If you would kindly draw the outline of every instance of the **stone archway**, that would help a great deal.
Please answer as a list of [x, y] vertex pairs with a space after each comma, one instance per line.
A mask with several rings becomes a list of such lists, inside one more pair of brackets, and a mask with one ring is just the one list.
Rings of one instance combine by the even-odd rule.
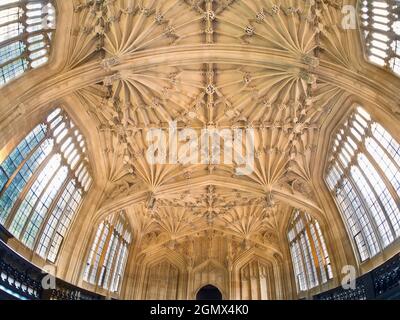
[[206, 285], [199, 290], [196, 295], [196, 300], [223, 300], [221, 291], [216, 287], [212, 285]]

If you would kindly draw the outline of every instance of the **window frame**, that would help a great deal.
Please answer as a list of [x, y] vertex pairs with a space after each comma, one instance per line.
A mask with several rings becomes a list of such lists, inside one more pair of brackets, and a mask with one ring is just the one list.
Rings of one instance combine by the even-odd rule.
[[[64, 240], [67, 236], [75, 219], [83, 204], [85, 196], [93, 185], [93, 178], [86, 142], [84, 136], [76, 126], [73, 119], [69, 116], [64, 107], [60, 106], [49, 110], [45, 113], [41, 113], [39, 124], [28, 132], [23, 134], [20, 140], [1, 162], [0, 168], [21, 145], [27, 145], [26, 141], [39, 126], [44, 132], [40, 139], [36, 139], [36, 145], [28, 151], [18, 165], [14, 167], [14, 171], [11, 176], [7, 175], [8, 179], [4, 185], [0, 185], [0, 205], [3, 206], [12, 201], [2, 223], [15, 237], [21, 244], [38, 256], [53, 264], [57, 262]], [[32, 187], [37, 182], [40, 175], [45, 174], [44, 170], [52, 158], [57, 156], [61, 158], [61, 162], [37, 195], [29, 210], [24, 210], [22, 206], [27, 200], [26, 196], [33, 192]], [[57, 220], [51, 220], [68, 187], [71, 183], [74, 185], [73, 194], [63, 207]], [[29, 169], [30, 175], [25, 178], [19, 188], [9, 189], [13, 185], [18, 175], [23, 174], [25, 167]], [[11, 228], [19, 211], [25, 216], [20, 232]], [[67, 148], [61, 149], [67, 140], [71, 140], [68, 146], [73, 146], [71, 150], [79, 150], [69, 163], [68, 158], [73, 152], [67, 154]], [[56, 190], [49, 188], [57, 181], [53, 178], [62, 170], [66, 172], [63, 180], [58, 182], [58, 186]], [[29, 234], [25, 232], [32, 223], [33, 239], [24, 241], [24, 237]], [[32, 167], [34, 156], [39, 151], [43, 152], [43, 157]], [[40, 250], [47, 237], [51, 239], [45, 245], [44, 252]], [[48, 146], [47, 154], [43, 150], [44, 146], [48, 141], [52, 141]], [[60, 130], [59, 134], [55, 135], [56, 130], [64, 125], [64, 129]], [[65, 136], [57, 142], [64, 130], [66, 130]], [[13, 198], [4, 198], [10, 191]], [[54, 243], [58, 232], [59, 236], [58, 244]], [[54, 229], [50, 228], [49, 222], [54, 223]], [[41, 203], [45, 206], [41, 209], [37, 206]], [[37, 215], [37, 220], [33, 222], [32, 217]], [[80, 159], [73, 164], [75, 158]], [[80, 177], [84, 169], [86, 173]], [[52, 258], [49, 257], [52, 251]], [[45, 195], [50, 196], [45, 199]]]
[[129, 254], [133, 239], [133, 232], [126, 214], [125, 210], [120, 210], [109, 215], [100, 222], [96, 226], [93, 230], [88, 247], [86, 256], [82, 272], [82, 278], [83, 282], [89, 285], [114, 294], [119, 294], [123, 282], [127, 264], [129, 259]]
[[319, 287], [328, 283], [334, 278], [333, 267], [323, 230], [315, 217], [310, 214], [299, 209], [294, 209], [291, 213], [286, 232], [286, 236], [288, 243], [289, 253], [291, 258], [292, 268], [298, 294], [304, 293]]
[[[371, 26], [369, 20], [373, 21], [373, 15], [369, 15], [368, 12], [364, 12], [365, 7], [362, 0], [362, 2], [357, 2], [357, 8], [356, 8], [358, 23], [360, 30], [359, 35], [362, 43], [363, 55], [367, 63], [375, 66], [393, 74], [395, 76], [400, 77], [400, 34], [397, 34], [398, 39], [396, 41], [396, 34], [393, 28], [387, 32], [381, 30], [381, 36], [388, 38], [387, 43], [387, 50], [373, 46], [373, 41], [384, 43], [382, 39], [378, 39], [371, 34], [374, 33], [379, 33], [379, 29], [372, 29], [368, 36], [367, 33]], [[385, 52], [386, 56], [385, 58], [375, 55], [371, 52], [371, 48]], [[392, 57], [389, 53], [392, 51], [392, 46], [398, 41], [398, 46]], [[400, 24], [400, 13], [399, 15], [399, 19], [388, 23], [385, 25], [390, 27], [393, 22]], [[394, 14], [395, 10], [388, 5], [389, 15]], [[371, 58], [373, 56], [382, 60], [383, 64]], [[391, 59], [393, 59], [393, 68], [390, 64]], [[368, 4], [370, 5], [370, 0], [368, 0]], [[379, 2], [387, 1], [387, 0], [383, 0]], [[391, 31], [395, 34], [390, 34]], [[398, 5], [400, 9], [400, 3]], [[363, 17], [364, 14], [367, 17]], [[384, 16], [376, 15], [380, 17]]]
[[[4, 37], [0, 42], [0, 53], [4, 60], [0, 62], [0, 88], [4, 87], [30, 70], [39, 68], [47, 64], [51, 57], [57, 25], [58, 10], [57, 9], [57, 0], [16, 0], [16, 1], [0, 5], [0, 12], [4, 13], [3, 18], [4, 22], [0, 27], [5, 30]], [[13, 24], [19, 25], [20, 33], [6, 36], [11, 32], [6, 30]], [[13, 13], [13, 9], [18, 10]]]
[[[364, 209], [361, 215], [369, 221], [372, 228], [373, 235], [376, 239], [377, 250], [372, 254], [368, 238], [369, 235], [365, 236], [363, 228], [360, 224], [361, 220], [357, 217], [355, 224], [349, 226], [349, 219], [346, 212], [343, 211], [342, 202], [348, 202], [349, 198], [339, 200], [341, 192], [337, 187], [335, 191], [332, 190], [331, 183], [329, 176], [333, 167], [330, 163], [337, 163], [339, 158], [332, 160], [333, 154], [338, 153], [332, 151], [337, 145], [337, 136], [341, 129], [354, 118], [358, 108], [359, 108], [371, 118], [367, 121], [370, 128], [376, 125], [382, 127], [385, 132], [389, 134], [391, 138], [399, 144], [399, 140], [387, 129], [380, 124], [375, 114], [371, 113], [366, 106], [359, 103], [353, 103], [348, 111], [341, 117], [336, 126], [332, 129], [323, 171], [323, 181], [333, 199], [345, 227], [355, 257], [360, 265], [365, 264], [381, 254], [400, 241], [400, 236], [395, 237], [395, 231], [393, 227], [392, 221], [386, 207], [382, 207], [382, 200], [376, 192], [376, 189], [363, 172], [362, 173], [373, 192], [375, 192], [378, 206], [381, 206], [386, 220], [389, 224], [394, 239], [386, 245], [383, 242], [378, 226], [374, 217], [367, 205], [363, 196], [349, 171], [351, 166], [350, 165], [340, 168], [342, 172], [337, 180], [336, 185], [341, 181], [342, 188], [348, 183], [351, 189], [357, 196], [358, 201]], [[400, 200], [400, 193], [396, 191], [393, 184], [371, 153], [367, 149], [367, 145], [366, 141], [371, 138], [378, 143], [384, 151], [385, 155], [389, 156], [389, 152], [382, 146], [378, 139], [370, 129], [365, 129], [365, 133], [359, 133], [362, 141], [358, 142], [360, 145], [363, 140], [365, 143], [361, 149], [357, 146], [355, 157], [364, 156], [370, 163], [385, 184], [387, 190], [395, 202]], [[364, 246], [359, 248], [359, 242], [355, 238], [361, 235]], [[357, 224], [359, 230], [357, 234], [353, 236], [353, 226]], [[350, 206], [352, 211], [358, 216], [359, 208], [355, 211], [354, 207]], [[368, 256], [364, 259], [362, 252], [367, 252]], [[357, 167], [360, 168], [359, 161], [361, 160], [357, 159]], [[357, 143], [357, 139], [353, 136], [350, 137]], [[393, 157], [388, 160], [394, 161]], [[365, 248], [361, 252], [360, 248]], [[341, 143], [343, 150], [343, 141]], [[347, 190], [346, 195], [350, 191]]]

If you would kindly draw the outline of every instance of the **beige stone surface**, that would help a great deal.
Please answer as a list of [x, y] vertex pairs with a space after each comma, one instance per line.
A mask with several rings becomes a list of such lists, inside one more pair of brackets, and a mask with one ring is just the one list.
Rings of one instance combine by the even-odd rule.
[[[95, 184], [90, 191], [68, 235], [57, 263], [59, 275], [66, 280], [104, 294], [108, 293], [82, 282], [82, 272], [96, 226], [105, 216], [124, 209], [134, 234], [123, 287], [118, 297], [129, 299], [193, 299], [200, 287], [209, 283], [218, 287], [226, 299], [298, 299], [287, 240], [288, 221], [294, 208], [305, 210], [318, 220], [323, 230], [334, 269], [334, 279], [325, 286], [317, 288], [308, 295], [340, 284], [340, 272], [343, 265], [354, 264], [362, 274], [384, 258], [379, 256], [368, 265], [358, 266], [337, 207], [322, 180], [332, 133], [353, 106], [359, 102], [399, 140], [399, 78], [367, 62], [359, 29], [346, 31], [341, 28], [341, 1], [249, 0], [244, 1], [224, 0], [107, 0], [101, 6], [89, 1], [57, 0], [58, 22], [50, 63], [41, 68], [27, 73], [0, 90], [0, 160], [39, 119], [56, 105], [64, 107], [85, 135]], [[150, 165], [144, 155], [148, 147], [145, 137], [149, 128], [167, 128], [170, 121], [178, 121], [178, 128], [254, 128], [256, 135], [256, 155], [254, 172], [247, 176], [237, 176], [233, 165]], [[36, 264], [45, 263], [26, 253]]]

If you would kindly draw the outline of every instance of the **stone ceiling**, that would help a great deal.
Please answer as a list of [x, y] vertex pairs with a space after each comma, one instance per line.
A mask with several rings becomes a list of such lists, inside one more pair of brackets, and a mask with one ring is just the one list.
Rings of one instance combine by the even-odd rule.
[[[136, 229], [155, 246], [199, 232], [216, 229], [242, 241], [251, 241], [261, 246], [278, 246], [293, 207], [321, 211], [313, 186], [313, 167], [322, 163], [317, 154], [321, 129], [332, 114], [338, 112], [341, 102], [353, 95], [361, 95], [368, 101], [398, 109], [398, 101], [391, 100], [390, 85], [378, 84], [362, 73], [361, 53], [357, 46], [358, 30], [343, 30], [342, 1], [329, 0], [245, 0], [115, 0], [91, 1], [75, 0], [71, 33], [66, 32], [67, 51], [62, 72], [27, 91], [26, 96], [38, 94], [34, 102], [39, 105], [46, 97], [38, 92], [52, 91], [54, 100], [69, 95], [79, 100], [84, 110], [96, 124], [102, 149], [104, 174], [107, 179], [103, 201], [98, 206], [99, 213], [108, 214], [116, 210], [125, 209]], [[206, 128], [226, 129], [228, 128], [255, 129], [255, 160], [253, 174], [241, 176], [236, 175], [237, 165], [209, 164], [184, 165], [180, 164], [150, 164], [145, 156], [148, 145], [146, 135], [150, 128], [167, 128], [171, 121], [176, 121], [179, 128], [192, 128], [199, 131]]]
[[[75, 93], [98, 126], [106, 156], [109, 182], [104, 203], [109, 208], [120, 200], [146, 190], [144, 199], [129, 202], [124, 208], [132, 211], [133, 223], [143, 225], [142, 232], [155, 238], [177, 239], [185, 235], [210, 228], [222, 230], [240, 238], [266, 244], [278, 238], [284, 214], [290, 212], [290, 204], [275, 199], [275, 192], [295, 195], [304, 202], [315, 203], [311, 179], [311, 167], [316, 150], [319, 129], [332, 109], [332, 101], [346, 95], [343, 89], [318, 78], [317, 72], [321, 55], [346, 63], [346, 52], [342, 53], [339, 43], [324, 42], [324, 27], [328, 26], [334, 36], [339, 37], [340, 10], [337, 1], [201, 0], [132, 1], [124, 0], [107, 0], [102, 3], [78, 2], [75, 6], [74, 46], [68, 55], [67, 68], [73, 70], [87, 68], [97, 56], [101, 58], [100, 68], [104, 76], [96, 83], [78, 89]], [[254, 172], [247, 176], [236, 176], [235, 165], [150, 165], [144, 155], [148, 147], [145, 137], [149, 128], [167, 128], [170, 121], [177, 121], [179, 128], [192, 128], [199, 130], [206, 128], [253, 128], [255, 132], [255, 147], [256, 155]]]

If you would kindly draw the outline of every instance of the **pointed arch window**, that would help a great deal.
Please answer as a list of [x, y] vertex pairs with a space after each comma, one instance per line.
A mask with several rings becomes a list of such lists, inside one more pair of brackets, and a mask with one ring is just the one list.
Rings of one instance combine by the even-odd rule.
[[55, 30], [56, 20], [56, 12], [53, 0], [0, 0], [0, 86], [30, 69], [39, 67], [48, 61], [51, 42]]
[[103, 288], [112, 292], [118, 292], [122, 282], [128, 255], [129, 248], [132, 238], [130, 228], [124, 212], [111, 215], [100, 224], [95, 235], [88, 257], [83, 277], [83, 280], [89, 283]]
[[376, 255], [400, 237], [400, 145], [394, 138], [361, 107], [357, 107], [337, 132], [331, 151], [325, 178], [328, 186], [332, 192], [341, 211], [344, 220], [358, 253], [360, 260], [364, 261]]
[[362, 0], [361, 15], [362, 28], [366, 41], [367, 53], [370, 60], [379, 65], [389, 68], [399, 75], [400, 75], [400, 0], [390, 0], [370, 1]]
[[298, 292], [307, 291], [319, 285], [324, 283], [333, 278], [332, 268], [326, 245], [319, 223], [307, 213], [296, 210], [293, 215], [289, 225], [288, 239], [296, 282]]
[[51, 262], [55, 262], [64, 238], [73, 218], [79, 207], [83, 197], [88, 190], [92, 181], [86, 149], [86, 145], [82, 135], [68, 116], [62, 109], [58, 108], [51, 113], [44, 122], [35, 127], [18, 145], [4, 161], [0, 162], [0, 223], [6, 227], [10, 232], [26, 246]]

